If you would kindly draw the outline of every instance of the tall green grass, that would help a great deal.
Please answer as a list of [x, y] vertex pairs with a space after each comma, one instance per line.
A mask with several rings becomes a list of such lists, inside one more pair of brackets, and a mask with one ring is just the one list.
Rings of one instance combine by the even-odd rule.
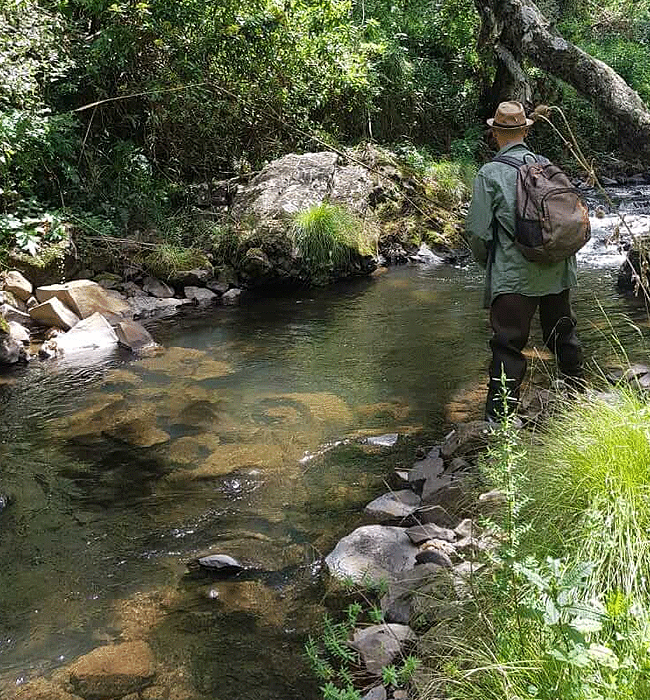
[[504, 492], [506, 504], [490, 524], [499, 543], [483, 573], [473, 576], [470, 595], [458, 620], [444, 621], [425, 635], [424, 646], [430, 649], [428, 681], [420, 686], [420, 700], [444, 697], [448, 700], [644, 700], [650, 699], [650, 407], [642, 393], [627, 387], [563, 402], [545, 426], [524, 443], [508, 424], [504, 426], [483, 465], [485, 478]]
[[323, 203], [312, 207], [296, 215], [292, 231], [292, 238], [299, 252], [312, 274], [317, 274], [329, 270], [341, 269], [350, 265], [355, 257], [360, 255], [364, 256], [376, 254], [377, 238], [375, 230], [345, 208], [327, 203]]

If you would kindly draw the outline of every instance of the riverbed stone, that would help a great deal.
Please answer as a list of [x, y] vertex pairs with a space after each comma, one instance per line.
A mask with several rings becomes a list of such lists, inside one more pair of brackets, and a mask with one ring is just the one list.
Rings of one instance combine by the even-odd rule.
[[7, 290], [3, 290], [5, 291], [0, 291], [0, 304], [6, 304], [15, 308], [23, 312], [23, 313], [27, 312], [27, 308], [26, 303], [17, 298], [14, 294]]
[[350, 645], [359, 653], [367, 671], [374, 675], [380, 676], [384, 667], [390, 664], [397, 658], [408, 643], [416, 641], [416, 636], [412, 629], [406, 625], [391, 623], [375, 625], [362, 629], [355, 630]]
[[33, 288], [31, 283], [17, 270], [12, 270], [4, 273], [2, 277], [3, 289], [13, 294], [19, 299], [24, 302], [32, 295]]
[[452, 475], [441, 474], [443, 475], [432, 476], [425, 479], [422, 488], [422, 503], [430, 503], [439, 502], [436, 497], [436, 494], [452, 484]]
[[362, 700], [387, 700], [387, 693], [385, 688], [382, 684], [374, 687], [363, 696]]
[[30, 334], [29, 330], [22, 325], [14, 321], [10, 321], [8, 324], [9, 328], [9, 332], [12, 338], [17, 341], [28, 345], [30, 342]]
[[472, 519], [466, 518], [461, 521], [456, 527], [454, 531], [459, 538], [474, 537], [480, 536], [481, 532], [479, 528], [475, 525]]
[[121, 286], [122, 291], [127, 298], [137, 296], [141, 296], [145, 297], [149, 294], [137, 284], [132, 281], [126, 281]]
[[132, 351], [138, 351], [156, 345], [155, 341], [148, 331], [140, 324], [134, 321], [122, 321], [115, 326], [115, 332], [120, 345]]
[[186, 286], [184, 289], [184, 296], [195, 304], [202, 306], [206, 306], [217, 303], [218, 295], [207, 288], [193, 286]]
[[83, 280], [74, 280], [68, 283], [43, 286], [36, 289], [36, 297], [42, 303], [55, 297], [69, 308], [80, 318], [85, 319], [98, 312], [114, 324], [133, 315], [131, 309], [127, 303], [109, 294], [98, 283], [85, 279]]
[[490, 425], [484, 421], [469, 421], [471, 422], [459, 424], [447, 437], [441, 448], [441, 454], [443, 458], [447, 459], [453, 456], [463, 456], [467, 454], [476, 453], [486, 445], [491, 433]]
[[205, 287], [207, 282], [213, 278], [213, 270], [209, 268], [192, 268], [194, 269], [186, 270], [176, 271], [170, 281], [179, 288], [190, 286]]
[[206, 288], [216, 293], [217, 295], [222, 296], [226, 292], [227, 292], [230, 286], [227, 282], [216, 280], [212, 280], [206, 283]]
[[80, 321], [72, 328], [64, 334], [60, 335], [55, 339], [58, 351], [66, 355], [110, 348], [117, 346], [118, 338], [110, 323], [100, 313], [95, 313]]
[[173, 288], [160, 280], [152, 277], [146, 277], [143, 282], [142, 289], [145, 292], [157, 298], [169, 298], [173, 297], [175, 293]]
[[152, 317], [157, 317], [161, 318], [173, 315], [178, 311], [179, 307], [193, 303], [189, 299], [166, 298], [162, 299], [148, 296], [134, 295], [127, 300], [133, 314], [134, 320]]
[[53, 682], [45, 679], [36, 679], [18, 687], [12, 696], [13, 700], [83, 700], [79, 695], [74, 695], [68, 692], [60, 686]]
[[418, 564], [433, 564], [445, 568], [453, 568], [453, 562], [449, 554], [442, 550], [435, 547], [426, 547], [416, 554], [416, 560]]
[[69, 670], [71, 684], [74, 691], [86, 700], [111, 700], [143, 689], [152, 683], [155, 676], [154, 659], [150, 647], [144, 641], [134, 641], [121, 644], [100, 647], [75, 661]]
[[409, 527], [406, 532], [414, 545], [419, 545], [428, 540], [434, 539], [438, 539], [450, 542], [454, 542], [456, 538], [456, 534], [453, 530], [439, 526], [433, 523]]
[[338, 580], [352, 579], [355, 583], [391, 581], [397, 573], [414, 567], [417, 549], [411, 542], [403, 528], [378, 525], [369, 525], [358, 528], [340, 540], [333, 551], [326, 557], [325, 561], [332, 576]]
[[385, 494], [375, 499], [365, 507], [365, 512], [370, 516], [381, 519], [402, 518], [409, 516], [420, 506], [421, 498], [410, 489], [406, 489]]
[[32, 319], [31, 314], [23, 311], [14, 306], [4, 303], [6, 304], [0, 304], [0, 315], [7, 321], [13, 321], [24, 325], [28, 325], [32, 323]]
[[231, 288], [221, 296], [221, 300], [224, 305], [235, 305], [239, 303], [242, 292], [242, 290], [238, 288]]
[[188, 568], [192, 571], [200, 569], [204, 571], [227, 574], [234, 574], [242, 571], [247, 568], [237, 560], [229, 555], [221, 554], [210, 554], [198, 557], [187, 564]]
[[423, 525], [430, 523], [433, 523], [441, 527], [453, 529], [454, 525], [454, 520], [447, 509], [440, 505], [424, 505], [415, 512], [414, 518], [417, 522]]
[[426, 481], [438, 479], [442, 474], [444, 470], [444, 463], [442, 459], [437, 457], [426, 457], [425, 459], [415, 462], [409, 473], [409, 482], [413, 488], [422, 489]]
[[411, 614], [413, 597], [425, 586], [436, 580], [443, 568], [435, 564], [421, 564], [412, 569], [401, 572], [395, 575], [393, 580], [389, 583], [387, 591], [381, 598], [380, 603], [384, 618], [388, 622], [393, 622], [403, 624], [409, 624]]
[[0, 333], [0, 365], [12, 365], [27, 359], [27, 355], [23, 344], [9, 335], [4, 333]]
[[64, 330], [68, 330], [75, 326], [80, 320], [78, 316], [66, 306], [57, 297], [53, 297], [30, 309], [29, 314], [30, 318], [42, 325], [49, 326], [53, 326]]

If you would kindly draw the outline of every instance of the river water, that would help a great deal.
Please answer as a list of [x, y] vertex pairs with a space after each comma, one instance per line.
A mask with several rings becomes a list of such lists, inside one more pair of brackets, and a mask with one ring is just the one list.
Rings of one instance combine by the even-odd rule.
[[[363, 522], [362, 505], [383, 491], [391, 468], [412, 462], [416, 444], [433, 444], [455, 420], [480, 416], [489, 334], [486, 312], [481, 308], [482, 276], [476, 267], [431, 266], [395, 267], [380, 277], [323, 289], [249, 299], [241, 306], [160, 323], [151, 330], [166, 352], [141, 359], [112, 352], [91, 366], [41, 362], [0, 378], [0, 490], [14, 500], [0, 515], [0, 688], [50, 672], [102, 643], [146, 637], [165, 669], [162, 682], [175, 687], [180, 698], [307, 699], [319, 697], [301, 653], [306, 633], [318, 625], [322, 612], [323, 581], [317, 564], [341, 536]], [[615, 272], [623, 257], [605, 242], [612, 219], [594, 220], [595, 238], [580, 255], [580, 287], [574, 299], [581, 337], [592, 368], [616, 362], [618, 340], [632, 360], [644, 358], [648, 321], [643, 306], [615, 291]], [[219, 582], [188, 577], [185, 562], [205, 550], [226, 553], [257, 566], [266, 572], [251, 581]], [[530, 343], [535, 373], [552, 375], [553, 367], [536, 328]], [[402, 436], [393, 450], [364, 445], [364, 437], [393, 432]], [[641, 216], [634, 225], [647, 228], [647, 219]]]

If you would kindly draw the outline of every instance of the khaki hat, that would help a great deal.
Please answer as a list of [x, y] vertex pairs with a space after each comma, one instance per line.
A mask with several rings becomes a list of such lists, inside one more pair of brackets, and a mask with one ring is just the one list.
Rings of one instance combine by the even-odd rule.
[[526, 117], [524, 107], [520, 102], [514, 101], [507, 101], [499, 104], [496, 111], [494, 118], [488, 119], [487, 124], [491, 127], [502, 129], [519, 129], [531, 126], [534, 122]]

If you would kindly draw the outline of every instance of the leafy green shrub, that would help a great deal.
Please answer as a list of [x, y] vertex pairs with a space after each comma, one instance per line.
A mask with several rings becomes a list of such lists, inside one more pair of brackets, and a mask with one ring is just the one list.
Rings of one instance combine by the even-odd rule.
[[351, 263], [354, 255], [373, 255], [376, 251], [376, 237], [366, 224], [344, 208], [326, 203], [322, 203], [296, 215], [292, 233], [293, 240], [307, 266], [313, 274], [344, 268]]

